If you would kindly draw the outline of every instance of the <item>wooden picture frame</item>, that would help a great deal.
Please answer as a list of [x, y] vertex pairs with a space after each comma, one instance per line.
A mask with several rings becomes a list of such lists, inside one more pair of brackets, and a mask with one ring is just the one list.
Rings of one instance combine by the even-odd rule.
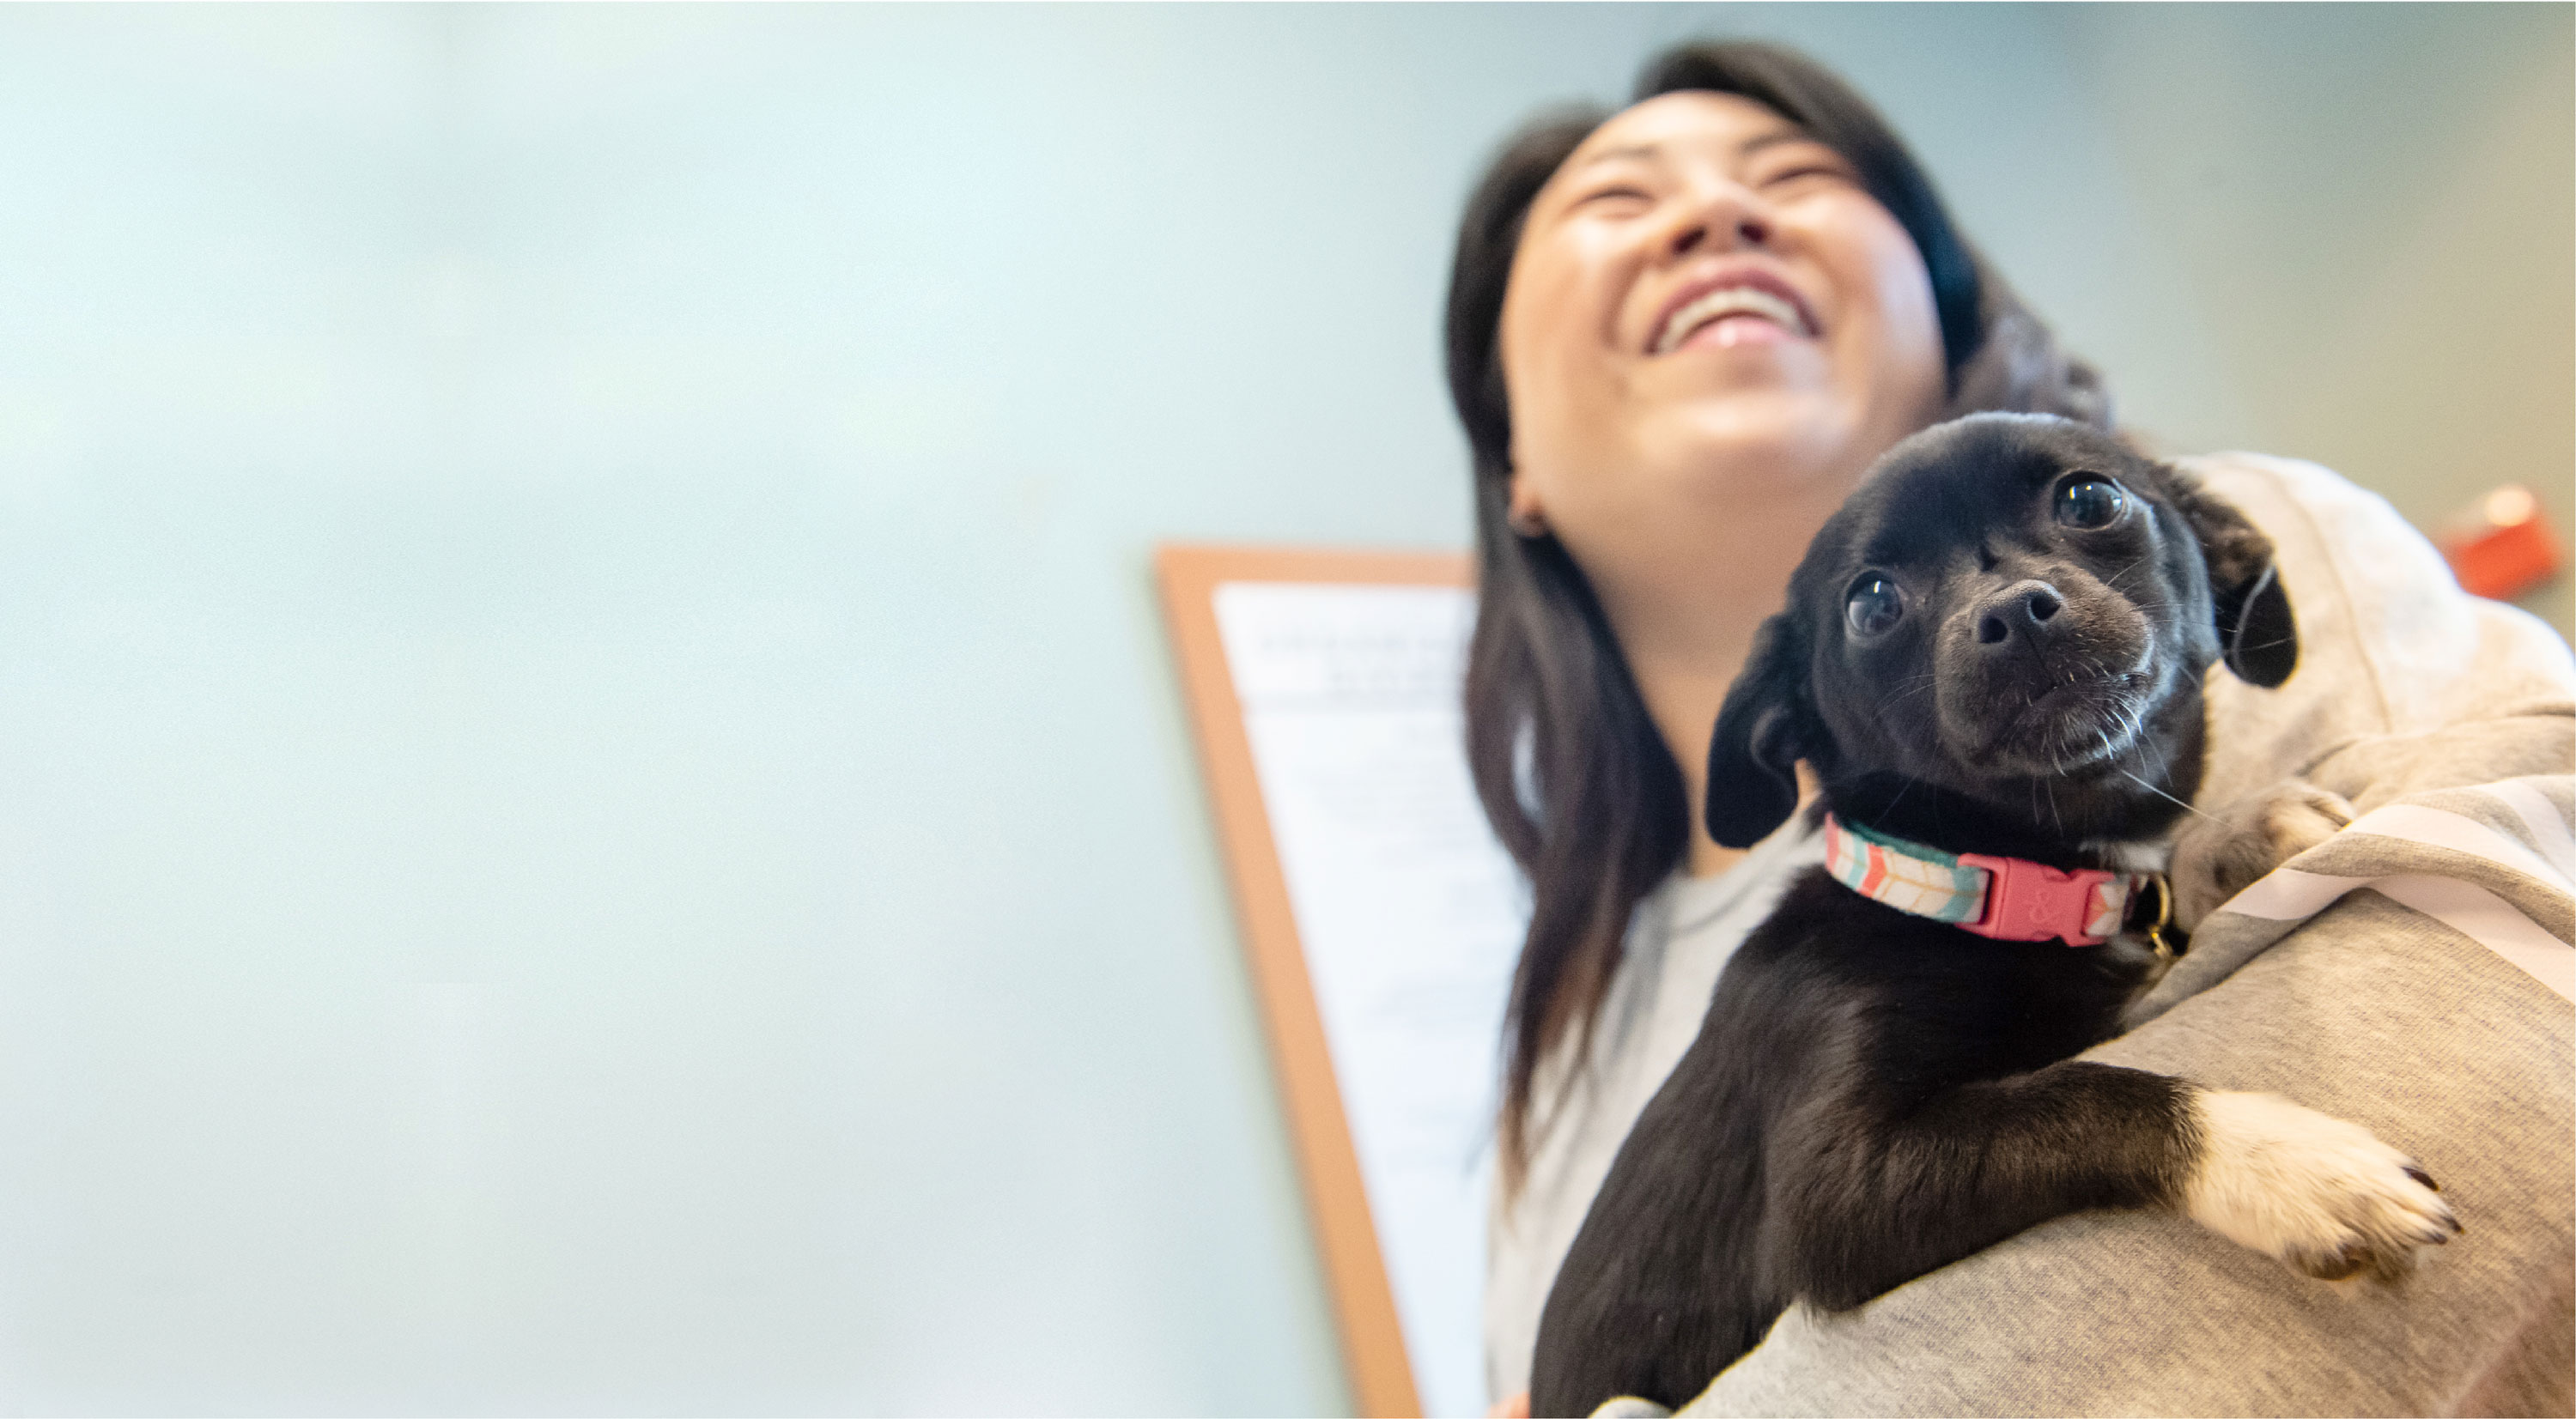
[[1473, 564], [1466, 553], [1343, 551], [1241, 546], [1165, 545], [1155, 549], [1155, 571], [1218, 831], [1226, 872], [1282, 1095], [1304, 1193], [1320, 1249], [1351, 1389], [1361, 1415], [1419, 1416], [1422, 1405], [1333, 1063], [1214, 605], [1218, 586], [1243, 582], [1472, 588]]

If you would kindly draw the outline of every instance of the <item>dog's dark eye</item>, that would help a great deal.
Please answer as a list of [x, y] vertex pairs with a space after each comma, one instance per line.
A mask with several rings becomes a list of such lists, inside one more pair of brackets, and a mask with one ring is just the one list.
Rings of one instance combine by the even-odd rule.
[[1903, 598], [1895, 583], [1882, 576], [1873, 574], [1864, 576], [1854, 584], [1847, 598], [1847, 619], [1854, 634], [1864, 639], [1879, 636], [1896, 624], [1903, 614]]
[[2055, 519], [2062, 525], [2083, 530], [2104, 528], [2119, 520], [2127, 509], [2127, 494], [2115, 483], [2099, 477], [2079, 476], [2061, 483], [2052, 500]]

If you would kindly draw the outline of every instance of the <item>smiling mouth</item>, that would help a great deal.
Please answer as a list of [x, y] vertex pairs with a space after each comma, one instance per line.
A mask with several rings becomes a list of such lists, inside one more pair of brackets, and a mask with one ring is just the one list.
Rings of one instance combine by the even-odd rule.
[[1712, 332], [1715, 345], [1729, 346], [1791, 338], [1814, 338], [1817, 332], [1809, 318], [1795, 303], [1759, 286], [1733, 284], [1709, 291], [1676, 310], [1665, 322], [1650, 352], [1660, 357], [1695, 341], [1704, 332]]

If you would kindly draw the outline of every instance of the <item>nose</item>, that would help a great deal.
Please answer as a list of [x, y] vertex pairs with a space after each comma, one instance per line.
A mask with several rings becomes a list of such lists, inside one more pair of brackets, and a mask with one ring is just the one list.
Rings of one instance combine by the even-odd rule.
[[1977, 640], [1983, 646], [1997, 646], [2005, 643], [2019, 633], [2035, 641], [2048, 630], [2049, 624], [2065, 604], [2055, 588], [2044, 581], [2026, 580], [2007, 588], [1988, 603], [1977, 621]]
[[1769, 215], [1753, 191], [1734, 181], [1715, 182], [1686, 210], [1668, 238], [1668, 256], [1676, 259], [1708, 250], [1727, 250], [1766, 246], [1775, 232]]

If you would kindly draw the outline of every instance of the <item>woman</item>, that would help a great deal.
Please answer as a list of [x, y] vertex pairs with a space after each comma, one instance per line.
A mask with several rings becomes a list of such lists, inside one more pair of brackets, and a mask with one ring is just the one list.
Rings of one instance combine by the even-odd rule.
[[[1476, 191], [1463, 222], [1447, 317], [1448, 378], [1473, 451], [1483, 600], [1467, 674], [1469, 754], [1488, 817], [1531, 881], [1534, 910], [1512, 993], [1487, 1309], [1490, 1378], [1499, 1397], [1523, 1390], [1545, 1290], [1627, 1128], [1692, 1037], [1725, 955], [1819, 847], [1797, 823], [1747, 854], [1720, 849], [1701, 829], [1702, 764], [1718, 704], [1813, 532], [1889, 445], [1938, 419], [1980, 409], [2036, 410], [2110, 426], [2110, 400], [1965, 246], [1913, 159], [1862, 100], [1804, 58], [1766, 45], [1686, 46], [1649, 65], [1631, 108], [1542, 121], [1509, 145]], [[1914, 1283], [1851, 1320], [1819, 1324], [1797, 1312], [1701, 1403], [1771, 1409], [2264, 1408], [2276, 1401], [2336, 1408], [2351, 1391], [2427, 1411], [2468, 1392], [2564, 1402], [2564, 1365], [2529, 1378], [2528, 1312], [2563, 1313], [2564, 1207], [2493, 1243], [2504, 1265], [2517, 1320], [2401, 1378], [2300, 1340], [2264, 1357], [2265, 1373], [2318, 1379], [2281, 1396], [2224, 1382], [2229, 1367], [2174, 1343], [2171, 1317], [2095, 1305], [2106, 1255], [2145, 1267], [2219, 1264], [2154, 1218], [2073, 1218]], [[2294, 773], [2327, 782], [2363, 807], [2425, 786], [2566, 771], [2571, 674], [2562, 644], [2536, 623], [2466, 601], [2387, 508], [2316, 469], [2243, 458], [2199, 470], [2274, 535], [2311, 649], [2307, 669], [2274, 703], [2211, 687], [2216, 747], [2203, 801], [2222, 805]], [[2360, 1120], [2432, 1161], [2422, 1119], [2371, 1108], [2379, 1077], [2320, 1077], [2294, 1041], [2257, 1058], [2203, 1050], [2162, 1020], [2104, 1048], [2127, 1062], [2285, 1091]], [[2052, 1324], [2078, 1359], [2149, 1333], [2181, 1356], [2170, 1372], [2091, 1389], [2061, 1351], [1908, 1391], [1923, 1345], [1976, 1352], [2019, 1341], [2022, 1324]], [[2505, 980], [2511, 1037], [2465, 1042], [2487, 1065], [2543, 1071], [2562, 1007]], [[2273, 1275], [2235, 1271], [2177, 1294], [2218, 1317], [2317, 1302]], [[2412, 1300], [2338, 1334], [2368, 1345], [2437, 1311], [2419, 1277]], [[2474, 946], [2442, 959], [2441, 981], [2487, 981]], [[2355, 932], [2323, 921], [2263, 955], [2295, 965], [2302, 939]], [[2455, 1160], [2435, 1172], [2505, 1191], [2511, 1183]], [[1936, 1319], [1883, 1335], [1870, 1328], [1910, 1304]], [[2196, 1020], [2216, 1019], [2234, 997], [2214, 989], [2191, 1001]], [[2218, 1346], [2248, 1333], [2232, 1322], [2188, 1329]], [[2386, 607], [2439, 608], [2389, 634]], [[2280, 1002], [2233, 986], [2245, 1008], [2278, 1016]], [[2007, 1304], [1977, 1277], [2011, 1269]], [[2555, 1145], [2533, 1167], [2570, 1168]]]

